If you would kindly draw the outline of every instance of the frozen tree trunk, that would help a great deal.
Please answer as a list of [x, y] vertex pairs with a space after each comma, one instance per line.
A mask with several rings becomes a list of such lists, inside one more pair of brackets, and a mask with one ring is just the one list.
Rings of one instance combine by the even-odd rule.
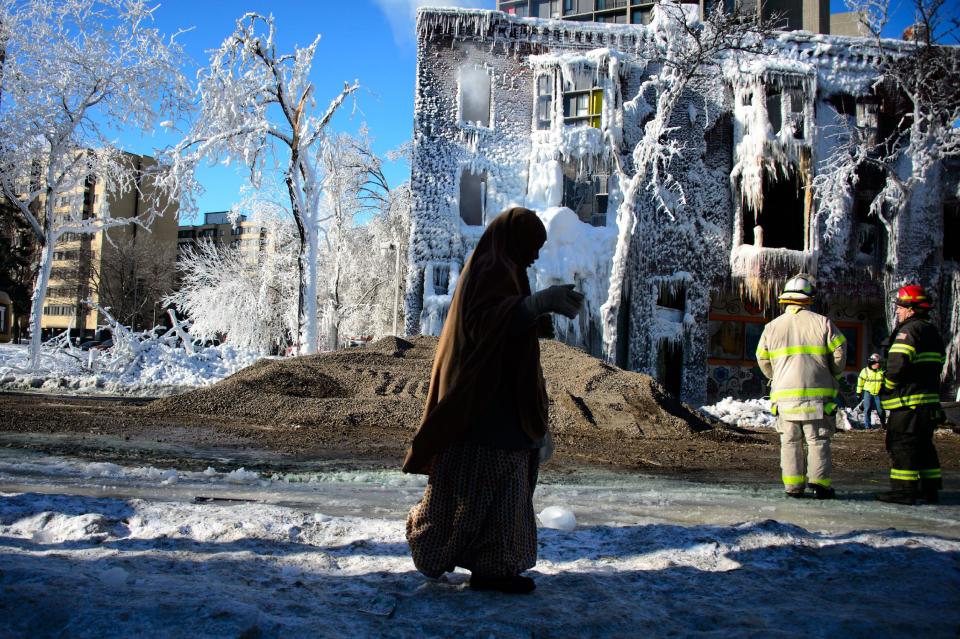
[[30, 345], [30, 367], [36, 369], [39, 363], [39, 358], [41, 347], [41, 328], [43, 304], [46, 297], [46, 291], [49, 281], [52, 268], [53, 244], [52, 233], [48, 232], [45, 244], [41, 252], [39, 268], [35, 281], [33, 294], [31, 302], [30, 323], [31, 340]]

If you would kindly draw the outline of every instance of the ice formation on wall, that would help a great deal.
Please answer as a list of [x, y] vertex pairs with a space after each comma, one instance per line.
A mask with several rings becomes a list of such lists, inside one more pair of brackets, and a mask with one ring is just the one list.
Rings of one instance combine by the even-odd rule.
[[[901, 215], [884, 218], [886, 250], [883, 268], [859, 252], [858, 224], [851, 218], [860, 175], [846, 160], [848, 133], [856, 123], [851, 112], [839, 112], [835, 104], [872, 95], [879, 73], [877, 59], [865, 54], [860, 40], [798, 32], [784, 33], [768, 44], [777, 52], [771, 56], [723, 54], [722, 72], [684, 80], [662, 59], [686, 44], [685, 27], [700, 28], [694, 15], [685, 12], [686, 27], [669, 18], [661, 2], [650, 25], [615, 25], [519, 18], [482, 10], [427, 9], [418, 14], [419, 51], [413, 178], [415, 201], [407, 300], [407, 331], [439, 333], [458, 271], [493, 214], [518, 204], [538, 211], [550, 236], [530, 274], [533, 288], [573, 281], [587, 296], [587, 311], [575, 322], [557, 322], [558, 335], [632, 369], [657, 374], [681, 362], [681, 396], [695, 402], [705, 395], [710, 302], [719, 291], [768, 303], [788, 276], [802, 269], [819, 275], [824, 291], [873, 301], [911, 277], [941, 286], [941, 275], [931, 270], [943, 227], [936, 213], [941, 176], [931, 169], [928, 185], [911, 193]], [[610, 175], [605, 227], [586, 224], [565, 204], [565, 182], [598, 175]], [[787, 248], [764, 236], [780, 211], [765, 200], [775, 182], [796, 184], [795, 204], [802, 208], [800, 237]], [[462, 117], [466, 78], [478, 70], [490, 79], [489, 124]], [[565, 113], [564, 94], [571, 86], [596, 97], [586, 115]], [[437, 264], [449, 269], [451, 280], [446, 293], [434, 287]], [[468, 205], [481, 207], [483, 220], [472, 224]], [[950, 316], [952, 336], [960, 329], [959, 310]], [[960, 298], [955, 272], [952, 281], [954, 301]], [[907, 160], [897, 173], [912, 170]], [[960, 347], [951, 345], [954, 363]]]

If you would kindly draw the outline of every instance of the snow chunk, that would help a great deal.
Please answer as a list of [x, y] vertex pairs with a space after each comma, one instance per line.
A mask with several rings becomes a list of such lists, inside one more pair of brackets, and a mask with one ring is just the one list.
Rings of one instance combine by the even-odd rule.
[[558, 506], [550, 506], [545, 508], [539, 513], [538, 518], [541, 525], [546, 528], [556, 529], [566, 531], [573, 531], [576, 527], [576, 518], [573, 512], [566, 508]]

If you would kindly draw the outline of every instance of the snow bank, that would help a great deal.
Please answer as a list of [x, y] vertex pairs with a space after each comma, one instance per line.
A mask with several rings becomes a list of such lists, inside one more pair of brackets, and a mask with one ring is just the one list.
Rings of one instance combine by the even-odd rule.
[[181, 348], [170, 348], [160, 344], [144, 349], [135, 363], [123, 370], [90, 370], [90, 358], [102, 356], [99, 351], [83, 352], [83, 359], [75, 353], [64, 350], [44, 349], [38, 370], [30, 370], [26, 345], [2, 344], [0, 348], [0, 390], [34, 390], [54, 392], [117, 394], [154, 396], [173, 394], [188, 388], [210, 385], [254, 363], [260, 356], [250, 352], [238, 350], [227, 344], [213, 347], [199, 348], [192, 354]]
[[712, 405], [702, 406], [699, 410], [728, 424], [744, 427], [754, 427], [771, 428], [775, 427], [776, 418], [771, 412], [771, 402], [767, 399], [759, 399], [737, 400], [731, 397], [727, 397]]

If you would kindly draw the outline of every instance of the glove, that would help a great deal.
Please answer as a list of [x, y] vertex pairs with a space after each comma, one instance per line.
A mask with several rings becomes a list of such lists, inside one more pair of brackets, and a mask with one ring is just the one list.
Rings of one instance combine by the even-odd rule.
[[551, 286], [535, 293], [528, 297], [524, 302], [531, 314], [535, 317], [548, 313], [559, 313], [571, 319], [575, 318], [582, 308], [584, 295], [574, 290], [573, 284]]

